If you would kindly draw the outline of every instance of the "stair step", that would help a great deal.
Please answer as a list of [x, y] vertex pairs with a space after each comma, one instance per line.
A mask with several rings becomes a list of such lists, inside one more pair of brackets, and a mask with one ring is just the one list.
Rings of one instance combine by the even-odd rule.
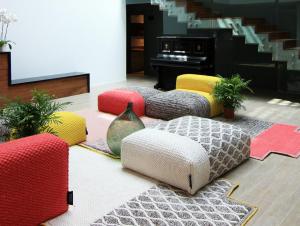
[[290, 33], [288, 32], [278, 31], [274, 31], [272, 32], [260, 32], [258, 33], [264, 34], [268, 34], [269, 39], [270, 41], [282, 39], [289, 39], [290, 37]]
[[187, 0], [175, 0], [176, 4], [181, 6], [185, 6], [190, 4], [194, 4], [199, 6], [203, 6], [204, 5], [200, 2], [194, 2]]
[[267, 21], [263, 18], [243, 18], [243, 25], [245, 26], [254, 25], [265, 24], [266, 22]]
[[282, 42], [283, 44], [283, 49], [288, 49], [300, 46], [300, 42], [298, 40], [294, 39], [276, 39], [278, 40], [273, 40], [273, 42]]
[[203, 20], [208, 20], [213, 19], [217, 20], [215, 19], [241, 19], [241, 17], [232, 17], [224, 16], [220, 16], [217, 14], [211, 16], [205, 17], [200, 18]]
[[286, 50], [294, 50], [298, 51], [298, 57], [300, 60], [300, 47], [293, 47], [295, 48], [290, 48]]
[[276, 30], [276, 26], [274, 25], [263, 24], [259, 24], [255, 26], [255, 30], [257, 33], [262, 32], [275, 32]]

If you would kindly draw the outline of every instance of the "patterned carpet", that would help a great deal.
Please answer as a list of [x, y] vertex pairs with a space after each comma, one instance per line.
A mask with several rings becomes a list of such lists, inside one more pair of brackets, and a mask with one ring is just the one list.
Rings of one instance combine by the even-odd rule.
[[[255, 119], [249, 117], [241, 116], [237, 116], [234, 121], [229, 121], [221, 117], [214, 118], [214, 120], [224, 122], [240, 127], [244, 130], [248, 132], [251, 136], [253, 138], [273, 125], [273, 123], [268, 122]], [[107, 155], [113, 158], [118, 158], [113, 155], [108, 146], [104, 137], [98, 136], [97, 135], [97, 139], [89, 139], [85, 142], [80, 145], [91, 150], [98, 153]], [[98, 124], [97, 128], [94, 133], [101, 134], [105, 134], [107, 132], [99, 130], [107, 130], [108, 126], [111, 123], [106, 120], [108, 125], [106, 126], [101, 125], [105, 120], [101, 121], [102, 115], [96, 115], [99, 113], [94, 113], [90, 115], [85, 112], [78, 112], [86, 118], [88, 122], [90, 121], [93, 123], [90, 123], [93, 127]], [[151, 119], [153, 120], [145, 122], [146, 127], [150, 128], [162, 122], [162, 120]], [[88, 138], [91, 136], [96, 137], [93, 133], [94, 131], [89, 129], [89, 122], [88, 124], [88, 129], [89, 133]], [[114, 118], [112, 115], [111, 122]]]
[[237, 116], [234, 121], [229, 121], [222, 117], [220, 117], [214, 118], [214, 119], [219, 121], [228, 123], [239, 127], [249, 132], [249, 133], [252, 138], [258, 135], [265, 130], [269, 128], [273, 125], [273, 123], [260, 120], [244, 116]]
[[237, 187], [226, 180], [220, 179], [206, 186], [193, 196], [188, 195], [180, 190], [166, 185], [157, 185], [151, 188], [147, 191], [136, 197], [112, 211], [95, 222], [90, 226], [114, 226], [118, 225], [145, 226], [232, 226], [243, 225], [248, 222], [258, 209], [234, 200], [229, 197]]

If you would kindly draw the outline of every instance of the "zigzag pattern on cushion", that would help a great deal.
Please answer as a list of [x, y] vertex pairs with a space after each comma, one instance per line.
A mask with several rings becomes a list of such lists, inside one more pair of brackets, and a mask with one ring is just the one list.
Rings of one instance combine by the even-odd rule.
[[241, 128], [228, 124], [209, 119], [191, 116], [186, 116], [180, 118], [158, 124], [155, 128], [161, 130], [165, 130], [172, 133], [187, 137], [201, 144], [208, 153], [210, 162], [210, 181], [222, 175], [240, 164], [250, 157], [250, 145], [251, 139], [247, 132], [243, 131]]

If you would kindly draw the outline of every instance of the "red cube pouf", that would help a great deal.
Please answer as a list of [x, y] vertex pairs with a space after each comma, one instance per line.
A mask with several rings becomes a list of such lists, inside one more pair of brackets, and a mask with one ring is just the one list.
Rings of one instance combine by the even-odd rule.
[[129, 102], [133, 102], [133, 110], [138, 117], [143, 116], [145, 112], [145, 107], [144, 98], [138, 93], [134, 91], [117, 89], [115, 90], [107, 91], [103, 93], [98, 96], [98, 110], [104, 112], [110, 113], [116, 115], [118, 115], [125, 111], [126, 108]]
[[38, 225], [63, 213], [68, 210], [67, 198], [68, 190], [68, 146], [65, 142], [53, 135], [47, 134], [41, 134], [1, 144], [0, 147], [0, 226], [31, 226]]

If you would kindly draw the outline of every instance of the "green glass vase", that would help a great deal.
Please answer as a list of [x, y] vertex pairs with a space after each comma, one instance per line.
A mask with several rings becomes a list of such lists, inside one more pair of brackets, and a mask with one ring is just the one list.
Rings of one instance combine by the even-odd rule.
[[139, 118], [134, 112], [132, 108], [133, 104], [129, 102], [126, 110], [113, 121], [110, 125], [107, 132], [107, 143], [109, 147], [113, 154], [117, 155], [115, 156], [120, 156], [121, 150], [121, 145], [122, 139], [133, 133], [137, 131], [145, 128], [145, 126], [141, 120]]

